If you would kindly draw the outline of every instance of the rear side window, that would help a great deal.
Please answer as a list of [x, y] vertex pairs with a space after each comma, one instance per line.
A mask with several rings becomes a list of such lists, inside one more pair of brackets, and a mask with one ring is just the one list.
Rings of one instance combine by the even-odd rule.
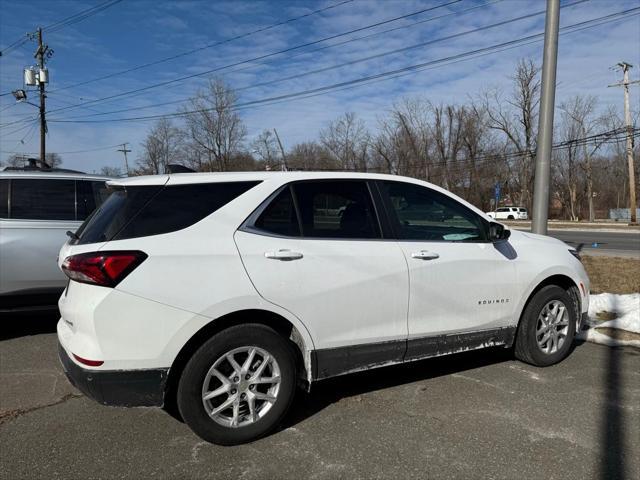
[[260, 182], [230, 182], [165, 186], [143, 186], [124, 188], [115, 188], [107, 200], [85, 223], [77, 232], [79, 244], [84, 244], [149, 236], [173, 232], [186, 228], [196, 223], [247, 191]]
[[264, 210], [255, 223], [255, 227], [263, 231], [278, 235], [294, 237], [300, 236], [300, 230], [297, 218], [290, 188], [286, 186], [273, 200]]
[[39, 179], [12, 179], [11, 184], [11, 218], [16, 219], [51, 220], [75, 220], [75, 180]]
[[334, 239], [377, 239], [382, 237], [379, 223], [366, 181], [352, 180], [322, 181], [300, 181], [286, 187], [268, 202], [255, 221], [250, 216], [245, 227], [250, 231], [259, 231], [292, 237]]
[[366, 183], [362, 181], [319, 181], [315, 182], [297, 182], [293, 187], [302, 224], [303, 238], [342, 238], [363, 239], [382, 238], [371, 196]]
[[0, 182], [0, 218], [8, 218], [8, 203], [9, 183], [9, 179], [2, 179]]

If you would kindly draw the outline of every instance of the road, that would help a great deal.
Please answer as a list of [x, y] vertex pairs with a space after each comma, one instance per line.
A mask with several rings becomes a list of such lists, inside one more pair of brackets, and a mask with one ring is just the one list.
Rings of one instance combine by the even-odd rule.
[[[619, 232], [591, 230], [558, 230], [554, 229], [548, 231], [548, 235], [561, 240], [573, 246], [583, 245], [583, 253], [588, 254], [617, 255], [635, 257], [640, 257], [640, 231]], [[512, 227], [520, 229], [520, 227]]]
[[66, 382], [57, 361], [54, 329], [52, 320], [16, 321], [5, 323], [0, 338], [0, 478], [17, 479], [241, 478], [245, 479], [288, 478], [330, 479], [337, 478], [543, 478], [547, 479], [640, 478], [640, 351], [631, 348], [617, 349], [591, 344], [578, 345], [566, 361], [542, 370], [513, 360], [506, 350], [485, 350], [342, 377], [318, 384], [311, 395], [299, 394], [292, 411], [276, 433], [245, 446], [219, 447], [202, 442], [182, 423], [160, 409], [127, 409], [103, 407], [82, 396]]

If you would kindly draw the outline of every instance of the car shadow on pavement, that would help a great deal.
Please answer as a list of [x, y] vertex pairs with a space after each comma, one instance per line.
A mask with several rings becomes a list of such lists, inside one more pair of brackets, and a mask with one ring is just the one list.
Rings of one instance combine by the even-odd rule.
[[312, 385], [310, 394], [299, 390], [289, 413], [285, 418], [278, 430], [283, 430], [293, 426], [316, 414], [341, 399], [414, 382], [435, 378], [495, 364], [514, 359], [512, 349], [496, 348], [479, 350], [423, 360], [350, 374], [321, 381]]
[[36, 313], [2, 314], [0, 317], [0, 341], [12, 339], [20, 337], [51, 333], [55, 333], [57, 322], [60, 317], [57, 310]]

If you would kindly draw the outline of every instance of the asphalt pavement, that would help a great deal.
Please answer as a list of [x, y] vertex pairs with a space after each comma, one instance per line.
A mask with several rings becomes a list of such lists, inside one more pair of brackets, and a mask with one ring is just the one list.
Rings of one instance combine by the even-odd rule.
[[640, 478], [640, 350], [629, 348], [613, 348], [591, 344], [579, 344], [567, 360], [543, 370], [513, 360], [508, 351], [500, 349], [472, 352], [336, 378], [315, 385], [311, 394], [298, 394], [293, 409], [276, 433], [248, 445], [221, 448], [202, 441], [181, 422], [160, 409], [131, 409], [103, 407], [82, 396], [68, 384], [58, 364], [53, 319], [14, 319], [3, 323], [0, 338], [0, 479], [241, 478], [245, 479], [422, 478], [543, 478], [547, 479]]

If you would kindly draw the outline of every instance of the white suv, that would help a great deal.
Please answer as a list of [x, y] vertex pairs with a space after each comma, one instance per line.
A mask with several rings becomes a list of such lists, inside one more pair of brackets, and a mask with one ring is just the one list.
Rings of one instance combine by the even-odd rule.
[[308, 388], [317, 380], [367, 369], [489, 346], [513, 347], [517, 358], [542, 367], [564, 359], [588, 306], [589, 280], [574, 250], [556, 239], [506, 229], [463, 200], [431, 184], [408, 178], [384, 175], [339, 173], [264, 172], [260, 173], [184, 174], [142, 177], [109, 181], [113, 194], [61, 250], [58, 262], [71, 280], [59, 303], [62, 318], [57, 325], [61, 360], [71, 381], [83, 392], [105, 404], [159, 406], [175, 402], [184, 420], [202, 439], [221, 444], [237, 444], [265, 434], [283, 418], [292, 400], [296, 383]]
[[496, 210], [491, 212], [486, 213], [490, 218], [495, 219], [522, 220], [528, 220], [528, 212], [526, 208], [522, 207], [501, 207]]
[[58, 300], [68, 280], [59, 270], [56, 259], [61, 246], [67, 240], [66, 231], [75, 231], [103, 200], [107, 193], [106, 182], [109, 178], [60, 169], [26, 169], [10, 167], [0, 171], [0, 315], [41, 310], [56, 310]]

